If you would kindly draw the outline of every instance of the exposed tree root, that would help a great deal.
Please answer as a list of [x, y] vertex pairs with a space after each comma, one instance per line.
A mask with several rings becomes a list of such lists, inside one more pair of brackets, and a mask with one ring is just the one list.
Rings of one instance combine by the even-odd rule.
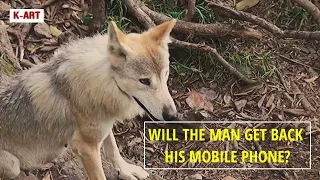
[[313, 31], [315, 32], [307, 31], [299, 31], [285, 30], [281, 30], [280, 28], [264, 19], [246, 12], [238, 11], [231, 8], [208, 0], [209, 5], [214, 11], [215, 12], [228, 17], [239, 20], [247, 21], [251, 23], [259, 26], [267, 30], [277, 37], [284, 38], [307, 39], [310, 40], [320, 40], [320, 31]]
[[183, 20], [186, 21], [191, 21], [191, 20], [193, 17], [195, 13], [195, 10], [196, 0], [188, 0], [188, 4], [187, 13]]
[[294, 0], [292, 1], [298, 4], [309, 12], [317, 23], [320, 24], [320, 11], [318, 7], [310, 1], [308, 0]]
[[[177, 33], [181, 33], [187, 35], [207, 37], [215, 38], [230, 37], [238, 37], [252, 39], [260, 39], [262, 38], [262, 34], [257, 30], [251, 29], [253, 28], [234, 26], [236, 25], [218, 23], [212, 24], [202, 24], [178, 20], [177, 23], [174, 28], [173, 31]], [[150, 9], [142, 3], [138, 1], [133, 3], [135, 7], [140, 7], [140, 8], [146, 15], [141, 16], [141, 18], [143, 18], [147, 15], [148, 16], [157, 24], [170, 20], [171, 18], [164, 15], [160, 13], [154, 11]], [[139, 11], [141, 10], [138, 10], [134, 9], [134, 10]]]

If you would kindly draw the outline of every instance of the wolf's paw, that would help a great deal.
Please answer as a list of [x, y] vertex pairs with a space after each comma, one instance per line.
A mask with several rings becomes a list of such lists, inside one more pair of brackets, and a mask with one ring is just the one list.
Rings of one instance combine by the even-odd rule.
[[142, 180], [146, 179], [149, 175], [149, 173], [145, 171], [142, 167], [131, 164], [124, 162], [126, 163], [121, 164], [121, 166], [117, 169], [118, 171], [119, 178], [126, 180]]

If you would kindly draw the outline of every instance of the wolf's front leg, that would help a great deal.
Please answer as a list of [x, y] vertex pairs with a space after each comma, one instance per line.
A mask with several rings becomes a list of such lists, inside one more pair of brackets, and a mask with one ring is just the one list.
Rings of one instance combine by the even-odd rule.
[[76, 133], [76, 134], [73, 138], [71, 145], [71, 146], [73, 150], [80, 158], [83, 165], [87, 173], [90, 180], [106, 180], [106, 178], [103, 170], [100, 151], [100, 147], [101, 147], [100, 143], [92, 141], [89, 141], [79, 133]]
[[106, 139], [105, 138], [104, 145], [104, 150], [106, 155], [111, 161], [113, 165], [119, 172], [119, 177], [122, 179], [129, 180], [146, 179], [149, 175], [142, 167], [127, 163], [122, 157], [117, 146], [115, 138], [113, 133], [112, 130]]

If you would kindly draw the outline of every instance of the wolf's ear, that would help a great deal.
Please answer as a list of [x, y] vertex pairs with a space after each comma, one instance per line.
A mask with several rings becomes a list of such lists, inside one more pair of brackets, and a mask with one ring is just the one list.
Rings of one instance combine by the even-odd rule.
[[148, 36], [155, 40], [156, 41], [158, 45], [166, 45], [171, 42], [170, 38], [170, 34], [177, 21], [176, 19], [172, 19], [172, 20], [165, 22], [148, 30], [147, 32]]
[[111, 21], [108, 26], [108, 50], [112, 53], [116, 53], [114, 54], [120, 56], [124, 55], [124, 51], [121, 45], [122, 42], [124, 41], [126, 34], [124, 33], [119, 29], [114, 21]]

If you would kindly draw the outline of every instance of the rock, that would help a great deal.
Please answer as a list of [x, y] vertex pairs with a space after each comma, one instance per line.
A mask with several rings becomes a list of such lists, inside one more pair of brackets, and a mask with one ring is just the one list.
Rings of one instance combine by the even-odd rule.
[[52, 37], [49, 25], [48, 24], [44, 22], [45, 23], [38, 23], [38, 24], [34, 26], [34, 30], [36, 35], [41, 38], [52, 38]]

